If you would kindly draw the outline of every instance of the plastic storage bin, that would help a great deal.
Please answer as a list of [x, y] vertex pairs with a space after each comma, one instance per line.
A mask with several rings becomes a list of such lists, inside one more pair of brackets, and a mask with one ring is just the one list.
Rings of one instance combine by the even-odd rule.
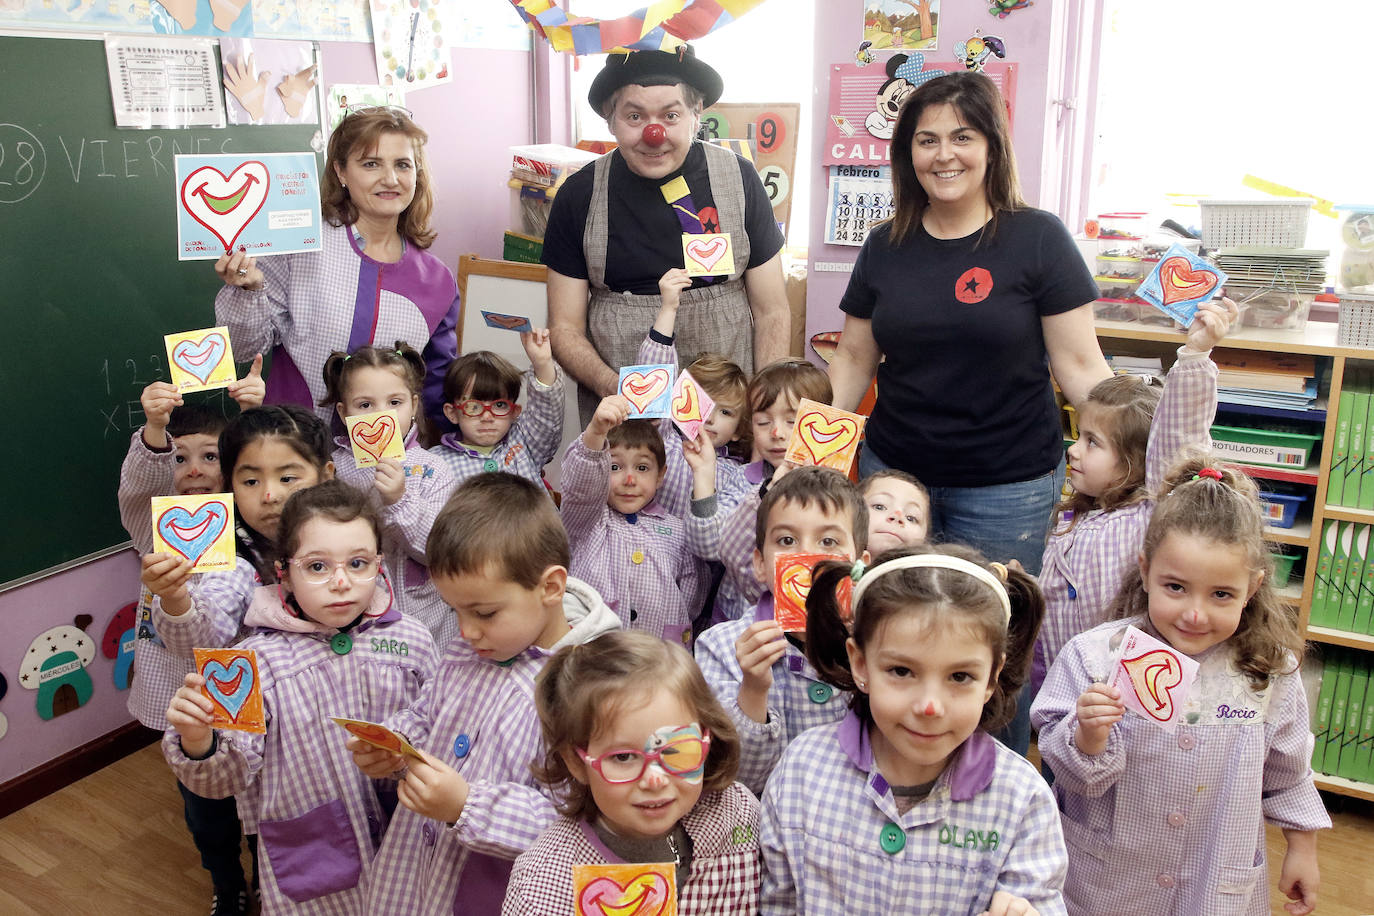
[[1262, 245], [1297, 249], [1305, 246], [1308, 219], [1313, 199], [1305, 198], [1270, 198], [1259, 200], [1222, 200], [1200, 199], [1202, 236], [1203, 247], [1210, 249], [1244, 245]]
[[1212, 452], [1227, 461], [1292, 469], [1304, 469], [1310, 462], [1322, 437], [1317, 435], [1218, 425], [1211, 426]]
[[1260, 497], [1264, 518], [1271, 527], [1288, 529], [1294, 525], [1299, 508], [1309, 499], [1306, 495], [1299, 495], [1261, 491]]
[[1367, 294], [1374, 293], [1374, 205], [1342, 205], [1336, 208], [1343, 211], [1341, 234], [1343, 246], [1338, 279], [1341, 290]]
[[1359, 294], [1343, 291], [1340, 296], [1337, 343], [1341, 346], [1374, 347], [1374, 295]]
[[1096, 276], [1105, 279], [1140, 279], [1144, 277], [1141, 259], [1134, 257], [1124, 257], [1099, 255], [1096, 260]]
[[1273, 585], [1277, 588], [1282, 588], [1287, 585], [1291, 577], [1294, 566], [1298, 557], [1294, 554], [1271, 552], [1270, 555], [1273, 561], [1275, 571]]
[[1315, 294], [1280, 288], [1262, 289], [1228, 281], [1227, 294], [1240, 305], [1240, 322], [1242, 326], [1290, 330], [1302, 330], [1306, 325]]
[[[1103, 276], [1095, 276], [1099, 291], [1099, 300], [1114, 300], [1124, 302], [1133, 298], [1142, 278], [1138, 277], [1126, 278]], [[1098, 317], [1108, 317], [1099, 314]]]

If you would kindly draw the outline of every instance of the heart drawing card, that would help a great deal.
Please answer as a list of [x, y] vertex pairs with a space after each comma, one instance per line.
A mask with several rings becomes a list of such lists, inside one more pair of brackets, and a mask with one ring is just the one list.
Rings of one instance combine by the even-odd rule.
[[344, 728], [347, 732], [374, 747], [397, 754], [423, 761], [423, 756], [402, 736], [383, 725], [362, 720], [338, 716], [328, 716], [330, 720]]
[[[838, 555], [822, 554], [788, 554], [776, 557], [773, 586], [774, 606], [774, 618], [785, 632], [805, 632], [807, 618], [806, 601], [811, 589], [813, 571], [818, 564], [826, 560], [844, 559]], [[850, 603], [853, 587], [852, 579], [844, 578], [837, 589], [842, 619], [848, 619], [850, 615]]]
[[627, 366], [620, 369], [618, 392], [629, 400], [632, 406], [629, 418], [666, 418], [670, 416], [673, 386], [676, 367], [668, 364]]
[[734, 260], [734, 253], [729, 233], [711, 233], [699, 234], [683, 233], [682, 239], [685, 270], [689, 276], [728, 276], [733, 272]]
[[1174, 244], [1137, 289], [1137, 296], [1174, 319], [1185, 328], [1191, 324], [1199, 305], [1219, 295], [1227, 279], [1226, 274], [1180, 245]]
[[151, 516], [153, 523], [153, 552], [182, 556], [191, 563], [193, 572], [224, 571], [234, 569], [236, 564], [233, 499], [232, 493], [155, 497], [151, 498]]
[[673, 386], [671, 406], [671, 419], [686, 439], [695, 440], [701, 428], [714, 410], [715, 402], [692, 376], [688, 370], [682, 370]]
[[1164, 642], [1132, 626], [1125, 628], [1118, 661], [1114, 665], [1110, 683], [1120, 691], [1122, 703], [1131, 710], [1169, 732], [1175, 731], [1185, 703], [1200, 666], [1195, 660]]
[[678, 913], [676, 867], [674, 863], [657, 863], [573, 865], [574, 916], [674, 916]]
[[225, 387], [237, 378], [233, 354], [227, 326], [165, 335], [165, 343], [172, 384], [182, 393]]
[[355, 460], [358, 467], [375, 467], [382, 458], [405, 458], [404, 432], [399, 429], [398, 416], [394, 409], [372, 413], [355, 415], [346, 418], [346, 425]]
[[175, 155], [178, 256], [179, 260], [213, 260], [238, 248], [259, 256], [321, 250], [321, 211], [316, 156], [308, 151], [302, 153]]
[[244, 731], [263, 734], [266, 730], [262, 692], [255, 652], [242, 648], [208, 649], [193, 649], [197, 672], [206, 680], [201, 692], [210, 699], [215, 707], [211, 724], [214, 728]]
[[856, 456], [866, 417], [803, 398], [797, 407], [796, 420], [785, 459], [797, 465], [814, 465], [833, 468], [847, 474]]
[[500, 330], [506, 330], [516, 332], [531, 332], [533, 328], [530, 319], [524, 316], [495, 312], [484, 310], [479, 310], [485, 324], [490, 327]]

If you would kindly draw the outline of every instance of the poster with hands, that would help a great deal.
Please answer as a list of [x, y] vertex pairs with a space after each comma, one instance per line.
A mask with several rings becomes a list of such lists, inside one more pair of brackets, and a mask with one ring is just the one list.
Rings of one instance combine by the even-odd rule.
[[224, 38], [220, 42], [228, 120], [232, 124], [313, 124], [319, 122], [319, 108], [317, 92], [318, 63], [312, 42], [241, 38]]

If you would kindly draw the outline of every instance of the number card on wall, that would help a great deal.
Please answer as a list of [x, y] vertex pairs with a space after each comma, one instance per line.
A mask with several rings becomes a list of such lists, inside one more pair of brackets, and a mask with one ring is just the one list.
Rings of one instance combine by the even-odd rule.
[[861, 247], [872, 225], [893, 215], [893, 203], [889, 166], [831, 166], [826, 207], [826, 226], [825, 243]]
[[712, 140], [731, 138], [750, 141], [752, 158], [772, 204], [775, 217], [785, 232], [790, 218], [791, 198], [790, 192], [795, 173], [797, 133], [800, 117], [800, 103], [719, 103], [703, 112], [702, 121]]

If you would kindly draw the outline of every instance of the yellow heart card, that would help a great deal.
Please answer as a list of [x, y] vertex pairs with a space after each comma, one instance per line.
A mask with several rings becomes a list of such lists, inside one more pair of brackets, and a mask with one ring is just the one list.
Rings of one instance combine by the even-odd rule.
[[155, 497], [151, 498], [151, 516], [153, 524], [153, 552], [178, 555], [190, 561], [193, 572], [222, 571], [234, 569], [236, 564], [233, 499], [232, 493]]
[[866, 417], [803, 398], [798, 405], [795, 424], [785, 459], [797, 465], [814, 465], [833, 468], [847, 474], [856, 456]]
[[[823, 554], [788, 554], [776, 557], [773, 586], [774, 618], [785, 632], [805, 632], [807, 619], [806, 600], [812, 585], [813, 569], [824, 560], [845, 559], [839, 555]], [[853, 585], [852, 579], [844, 578], [837, 589], [842, 618], [848, 619]]]
[[395, 410], [349, 416], [345, 420], [357, 467], [375, 467], [382, 458], [401, 458], [405, 457], [404, 432], [399, 429], [398, 416]]
[[229, 335], [226, 326], [166, 335], [165, 342], [172, 384], [182, 393], [225, 387], [237, 378]]
[[336, 716], [328, 716], [330, 720], [339, 725], [352, 735], [372, 746], [392, 753], [411, 757], [423, 761], [423, 756], [402, 736], [383, 725], [362, 720]]
[[632, 864], [573, 865], [574, 916], [677, 916], [677, 896], [676, 866], [672, 863], [638, 863]]
[[213, 728], [245, 731], [262, 734], [266, 732], [263, 698], [255, 652], [243, 648], [211, 649], [193, 648], [197, 672], [206, 680], [201, 692], [213, 702], [212, 723]]
[[734, 254], [730, 233], [707, 233], [699, 234], [683, 233], [682, 238], [682, 247], [685, 267], [688, 276], [728, 276], [733, 272]]

